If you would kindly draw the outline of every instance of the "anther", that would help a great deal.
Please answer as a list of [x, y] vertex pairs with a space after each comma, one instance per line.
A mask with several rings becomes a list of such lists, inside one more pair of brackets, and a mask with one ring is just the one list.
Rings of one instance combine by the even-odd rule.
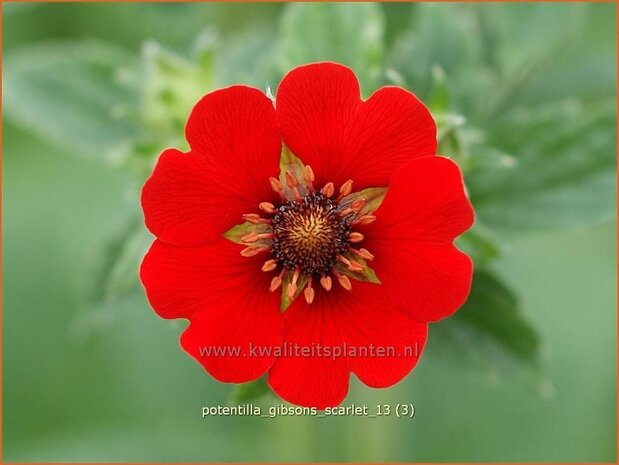
[[297, 291], [298, 286], [297, 285], [298, 279], [300, 275], [301, 270], [298, 266], [294, 272], [291, 282], [288, 284], [287, 289], [287, 295], [290, 300], [294, 299], [295, 296]]
[[246, 243], [252, 243], [258, 241], [259, 238], [257, 233], [255, 232], [251, 232], [245, 235], [241, 238], [241, 242]]
[[312, 182], [316, 179], [315, 178], [313, 170], [310, 165], [306, 165], [304, 168], [304, 178], [306, 182]]
[[346, 265], [348, 270], [353, 272], [357, 271], [359, 272], [364, 270], [364, 267], [358, 262], [354, 260], [351, 260], [341, 255], [338, 255], [337, 257], [339, 261], [340, 261]]
[[351, 223], [354, 225], [360, 224], [365, 225], [369, 224], [375, 221], [377, 216], [373, 215], [363, 215]]
[[296, 285], [298, 281], [301, 271], [300, 267], [297, 267], [294, 272], [291, 282], [291, 283]]
[[249, 222], [253, 224], [258, 224], [260, 219], [260, 215], [252, 213], [250, 214], [243, 214], [242, 217], [244, 220]]
[[343, 263], [347, 266], [350, 266], [351, 262], [345, 257], [341, 255], [339, 255], [338, 254], [337, 259]]
[[312, 287], [312, 278], [311, 275], [308, 279], [307, 285], [305, 289], [304, 290], [304, 296], [306, 300], [307, 303], [310, 304], [312, 303], [314, 299], [315, 293], [314, 289]]
[[272, 293], [273, 292], [279, 288], [281, 286], [282, 282], [282, 278], [278, 276], [275, 276], [271, 281], [271, 283], [269, 289]]
[[350, 208], [355, 212], [359, 212], [365, 205], [366, 204], [366, 200], [364, 199], [359, 199], [352, 204]]
[[341, 200], [344, 197], [348, 195], [352, 192], [352, 189], [353, 181], [349, 179], [349, 180], [344, 183], [340, 188], [340, 195], [339, 195], [337, 200]]
[[332, 197], [335, 191], [334, 183], [333, 182], [329, 182], [322, 188], [322, 192], [324, 196], [328, 198]]
[[266, 261], [265, 262], [262, 267], [262, 271], [267, 272], [274, 270], [277, 266], [277, 261], [274, 259], [270, 259]]
[[298, 186], [298, 182], [294, 174], [290, 171], [286, 171], [285, 176], [286, 182], [289, 188], [297, 187]]
[[374, 259], [374, 255], [366, 249], [365, 248], [361, 248], [360, 250], [359, 248], [360, 256], [364, 259], [370, 261]]
[[315, 293], [313, 288], [306, 288], [304, 291], [304, 295], [307, 303], [310, 304], [312, 303], [314, 299]]
[[259, 254], [259, 253], [269, 251], [271, 247], [247, 247], [240, 252], [241, 255], [245, 257], [252, 257]]
[[262, 239], [271, 239], [274, 237], [274, 233], [271, 232], [267, 233], [261, 233], [259, 234], [255, 232], [250, 232], [241, 238], [241, 242], [246, 243], [254, 243]]
[[344, 217], [352, 213], [357, 213], [364, 207], [366, 203], [366, 199], [361, 199], [356, 201], [351, 205], [343, 210], [339, 212], [340, 217]]
[[271, 281], [271, 283], [269, 289], [272, 293], [273, 292], [280, 287], [283, 281], [283, 276], [285, 272], [284, 268], [277, 277], [276, 275]]
[[355, 243], [357, 243], [363, 241], [364, 237], [363, 234], [362, 234], [358, 232], [352, 232], [351, 234], [350, 232], [349, 238], [350, 242]]
[[292, 283], [289, 283], [287, 286], [287, 295], [288, 299], [293, 300], [295, 296], [297, 289], [297, 285]]
[[366, 260], [370, 261], [374, 259], [374, 255], [370, 253], [367, 249], [363, 248], [362, 248], [358, 250], [351, 247], [350, 246], [349, 251], [357, 255]]
[[355, 272], [361, 272], [365, 269], [364, 266], [355, 260], [350, 260], [350, 265], [346, 268], [350, 271]]
[[278, 179], [274, 177], [270, 177], [269, 180], [272, 189], [277, 193], [283, 194], [284, 189], [282, 184]]
[[303, 199], [302, 198], [298, 190], [298, 181], [294, 174], [290, 171], [286, 171], [285, 176], [287, 185], [292, 191], [296, 201], [300, 201]]
[[330, 276], [325, 276], [323, 275], [320, 280], [320, 283], [323, 288], [327, 291], [330, 291], [332, 287], [332, 280]]
[[335, 270], [333, 270], [333, 274], [335, 275], [338, 280], [338, 282], [344, 289], [349, 291], [352, 289], [352, 285], [348, 277], [347, 276], [343, 275]]
[[259, 223], [268, 224], [272, 224], [272, 221], [269, 219], [262, 218], [257, 214], [252, 213], [250, 214], [243, 214], [242, 217], [244, 220], [253, 224], [261, 224]]
[[310, 188], [311, 186], [313, 192], [313, 188], [312, 184], [315, 180], [315, 176], [312, 168], [308, 165], [307, 164], [304, 168], [304, 179]]
[[266, 213], [271, 214], [273, 214], [275, 211], [275, 207], [272, 203], [268, 202], [262, 202], [259, 204], [259, 208]]

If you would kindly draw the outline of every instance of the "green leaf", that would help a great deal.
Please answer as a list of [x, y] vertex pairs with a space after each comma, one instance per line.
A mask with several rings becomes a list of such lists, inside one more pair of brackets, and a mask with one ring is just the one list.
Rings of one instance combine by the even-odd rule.
[[439, 143], [444, 143], [445, 140], [465, 124], [465, 116], [455, 113], [444, 112], [435, 114], [434, 118], [437, 125], [437, 136]]
[[374, 3], [289, 3], [282, 16], [280, 42], [282, 46], [281, 61], [281, 69], [283, 73], [299, 65], [320, 61], [334, 61], [347, 65], [355, 71], [365, 95], [374, 90], [382, 73], [383, 57], [383, 41], [384, 19], [380, 6]]
[[123, 294], [134, 288], [138, 281], [138, 270], [142, 259], [152, 242], [153, 238], [140, 221], [132, 218], [125, 227], [116, 236], [111, 238], [108, 243], [103, 245], [99, 262], [92, 280], [93, 286], [90, 290], [90, 302], [96, 304], [108, 301], [113, 301]]
[[[491, 122], [513, 99], [535, 76], [542, 76], [549, 87], [555, 86], [555, 81], [542, 72], [562, 52], [574, 47], [569, 41], [584, 33], [583, 11], [587, 6], [575, 4], [513, 4], [419, 3], [414, 5], [410, 31], [398, 40], [389, 58], [390, 65], [400, 73], [415, 92], [425, 101], [432, 96], [434, 70], [438, 67], [443, 70], [446, 78], [443, 92], [449, 95], [451, 108], [474, 120], [482, 117]], [[572, 74], [564, 75], [561, 82], [570, 81]], [[572, 62], [583, 69], [581, 58]], [[590, 39], [581, 43], [590, 48]], [[526, 21], [527, 29], [521, 28]]]
[[192, 108], [197, 102], [200, 97], [214, 88], [214, 71], [213, 67], [214, 39], [202, 44], [195, 62], [189, 61], [172, 52], [166, 50], [154, 42], [149, 42], [143, 47], [140, 86], [141, 95], [140, 120], [156, 137], [161, 138], [162, 134], [173, 136], [182, 136], [185, 123]]
[[443, 112], [447, 112], [449, 108], [449, 93], [445, 73], [441, 66], [437, 65], [432, 70], [432, 85], [428, 100], [428, 107], [433, 114]]
[[475, 169], [467, 174], [467, 182], [477, 215], [485, 225], [507, 233], [523, 230], [577, 226], [613, 218], [615, 210], [615, 188], [616, 112], [611, 103], [600, 103], [596, 108], [590, 103], [587, 108], [575, 99], [559, 105], [544, 105], [514, 113], [505, 125], [497, 128], [492, 138], [513, 154], [504, 157], [494, 151], [479, 148]]
[[239, 31], [239, 35], [228, 35], [225, 40], [218, 42], [215, 60], [215, 69], [217, 84], [223, 86], [232, 85], [240, 83], [256, 87], [263, 90], [276, 86], [281, 77], [277, 69], [273, 55], [273, 51], [276, 47], [277, 41], [277, 33], [271, 28], [264, 29], [256, 27], [245, 31]]
[[208, 30], [198, 37], [194, 49], [194, 57], [191, 61], [165, 49], [152, 40], [143, 46], [139, 65], [134, 73], [133, 78], [138, 84], [139, 103], [132, 107], [128, 116], [141, 127], [140, 136], [115, 153], [115, 159], [144, 179], [152, 169], [153, 161], [166, 147], [175, 147], [183, 150], [188, 148], [184, 135], [184, 127], [193, 106], [199, 101], [200, 97], [214, 89], [214, 56], [215, 36]]
[[114, 149], [123, 145], [137, 133], [137, 127], [123, 119], [126, 109], [135, 103], [135, 94], [128, 78], [132, 56], [110, 45], [94, 41], [45, 43], [15, 50], [5, 57], [3, 80], [4, 111], [7, 118], [45, 139], [82, 156], [104, 158]]
[[482, 268], [475, 271], [471, 293], [465, 305], [451, 317], [432, 326], [432, 343], [428, 346], [455, 362], [502, 371], [509, 365], [516, 364], [529, 370], [537, 370], [539, 362], [540, 339], [538, 334], [522, 312], [517, 298], [510, 289], [489, 271]]
[[[391, 64], [422, 98], [428, 97], [434, 108], [439, 130], [440, 152], [455, 159], [463, 169], [477, 217], [489, 228], [507, 234], [533, 230], [580, 226], [611, 219], [615, 213], [616, 91], [616, 46], [600, 24], [611, 28], [617, 12], [609, 5], [555, 4], [416, 4], [411, 31], [396, 46], [390, 58]], [[450, 114], [466, 116], [466, 124], [451, 124], [444, 116]], [[432, 79], [431, 70], [444, 69], [444, 81]], [[454, 25], [446, 31], [438, 25], [447, 23]], [[527, 21], [526, 31], [520, 26]], [[459, 21], [450, 21], [455, 14]]]
[[230, 402], [234, 404], [239, 404], [256, 399], [265, 395], [270, 392], [265, 376], [250, 382], [236, 385], [231, 393]]
[[461, 236], [456, 241], [456, 245], [462, 250], [469, 255], [474, 262], [477, 268], [484, 266], [489, 262], [497, 258], [500, 254], [500, 248], [496, 240], [489, 231], [482, 226], [478, 221], [474, 227]]
[[[476, 85], [484, 74], [481, 61], [481, 49], [476, 39], [480, 36], [474, 14], [474, 7], [464, 4], [428, 3], [415, 3], [410, 20], [411, 25], [410, 30], [396, 41], [388, 59], [391, 66], [400, 73], [413, 92], [420, 96], [423, 100], [438, 106], [431, 109], [441, 111], [448, 94], [452, 105], [460, 97], [457, 87], [454, 95], [454, 86], [465, 86]], [[457, 76], [456, 82], [448, 78]], [[454, 22], [453, 17], [459, 18]]]

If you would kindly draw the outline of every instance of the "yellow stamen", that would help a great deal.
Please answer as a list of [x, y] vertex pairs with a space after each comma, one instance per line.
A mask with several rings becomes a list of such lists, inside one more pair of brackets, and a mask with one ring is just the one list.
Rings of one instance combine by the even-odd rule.
[[362, 234], [358, 232], [352, 232], [351, 234], [350, 232], [349, 238], [350, 242], [355, 243], [357, 243], [363, 241], [364, 237], [363, 234]]
[[338, 282], [345, 290], [349, 291], [352, 289], [352, 285], [348, 277], [339, 273], [339, 272], [333, 270], [333, 274], [335, 275], [338, 280]]
[[273, 292], [279, 288], [281, 286], [282, 282], [282, 278], [278, 276], [275, 276], [271, 281], [271, 283], [269, 289], [272, 293]]
[[352, 189], [353, 181], [349, 179], [349, 180], [344, 183], [340, 188], [340, 195], [338, 196], [338, 200], [340, 200], [344, 197], [348, 195], [352, 192]]
[[255, 232], [251, 232], [245, 235], [241, 238], [241, 242], [248, 243], [252, 243], [258, 241], [258, 234]]
[[354, 260], [350, 260], [350, 265], [347, 267], [349, 271], [357, 272], [361, 272], [364, 270], [364, 266], [362, 265], [358, 262]]
[[307, 285], [305, 289], [304, 290], [304, 295], [307, 303], [310, 304], [313, 302], [315, 294], [314, 290], [312, 287], [312, 278], [311, 275], [308, 279]]
[[324, 196], [328, 198], [332, 197], [335, 191], [334, 183], [333, 182], [329, 182], [322, 188], [322, 192]]
[[314, 173], [312, 168], [308, 165], [307, 164], [304, 168], [304, 178], [307, 183], [312, 183], [315, 179]]
[[374, 255], [370, 253], [367, 249], [363, 248], [362, 248], [358, 250], [351, 247], [351, 248], [348, 250], [355, 254], [366, 260], [370, 261], [374, 259]]
[[363, 215], [356, 220], [351, 223], [354, 225], [359, 224], [366, 225], [371, 223], [375, 221], [376, 220], [376, 216], [372, 215]]
[[274, 270], [277, 266], [277, 261], [274, 259], [270, 259], [266, 261], [265, 262], [262, 267], [262, 271], [267, 272]]
[[272, 203], [268, 202], [262, 202], [259, 204], [259, 208], [266, 213], [271, 214], [273, 214], [275, 211], [275, 207]]
[[269, 251], [271, 247], [247, 247], [240, 252], [241, 255], [245, 257], [252, 257], [257, 255], [262, 252]]
[[270, 177], [269, 180], [272, 189], [277, 193], [283, 193], [284, 188], [282, 184], [278, 179], [274, 177]]
[[332, 287], [332, 280], [330, 276], [325, 276], [323, 275], [320, 280], [320, 283], [323, 288], [327, 291], [330, 291]]

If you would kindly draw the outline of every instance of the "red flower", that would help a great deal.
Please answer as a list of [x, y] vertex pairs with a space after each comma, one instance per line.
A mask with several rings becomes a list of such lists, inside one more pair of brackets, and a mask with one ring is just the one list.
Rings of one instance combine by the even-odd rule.
[[163, 152], [141, 195], [146, 224], [157, 238], [142, 263], [140, 275], [151, 305], [162, 318], [188, 318], [191, 324], [181, 337], [181, 346], [220, 382], [249, 382], [268, 372], [268, 384], [280, 397], [293, 403], [321, 408], [337, 405], [347, 396], [350, 371], [369, 387], [386, 387], [398, 382], [415, 367], [426, 340], [428, 324], [452, 314], [464, 303], [470, 289], [472, 261], [452, 244], [454, 239], [473, 224], [473, 211], [464, 191], [461, 173], [454, 162], [436, 155], [436, 126], [427, 108], [412, 94], [398, 87], [384, 87], [362, 102], [357, 79], [349, 68], [333, 63], [316, 63], [293, 69], [280, 83], [275, 104], [256, 88], [233, 86], [207, 94], [195, 106], [186, 124], [187, 154], [171, 148]]

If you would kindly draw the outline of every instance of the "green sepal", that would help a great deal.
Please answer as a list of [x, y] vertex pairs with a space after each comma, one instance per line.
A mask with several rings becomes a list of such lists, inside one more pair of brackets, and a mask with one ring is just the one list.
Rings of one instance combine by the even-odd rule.
[[304, 288], [307, 282], [307, 276], [301, 274], [297, 281], [297, 290], [295, 294], [293, 299], [289, 299], [287, 295], [287, 288], [289, 283], [290, 285], [294, 273], [290, 270], [286, 270], [283, 277], [281, 299], [281, 304], [280, 308], [283, 314], [293, 302], [294, 298], [295, 299], [300, 295]]
[[335, 268], [338, 272], [358, 281], [367, 282], [378, 284], [381, 284], [380, 280], [379, 280], [374, 271], [367, 263], [364, 259], [358, 256], [354, 256], [346, 255], [346, 258], [354, 260], [361, 264], [364, 268], [364, 270], [360, 272], [354, 271], [350, 271], [344, 263], [338, 262], [335, 266]]
[[371, 188], [367, 188], [357, 192], [354, 192], [343, 198], [340, 202], [341, 210], [351, 205], [357, 201], [363, 199], [365, 200], [365, 204], [358, 214], [360, 216], [372, 214], [381, 204], [387, 191], [387, 187], [375, 187]]
[[305, 165], [299, 158], [290, 151], [286, 145], [282, 145], [282, 148], [280, 160], [280, 174], [279, 179], [284, 187], [284, 192], [287, 198], [293, 199], [294, 195], [292, 191], [288, 186], [286, 180], [286, 172], [289, 171], [295, 176], [299, 184], [297, 188], [301, 196], [307, 195], [309, 192], [306, 186], [306, 183], [304, 179], [304, 171]]
[[235, 243], [244, 245], [249, 246], [257, 246], [262, 245], [262, 240], [254, 243], [244, 243], [241, 239], [246, 235], [252, 232], [259, 234], [263, 233], [267, 233], [271, 231], [271, 229], [269, 225], [261, 223], [259, 224], [255, 224], [248, 222], [244, 222], [233, 227], [224, 233], [223, 236], [229, 240]]

